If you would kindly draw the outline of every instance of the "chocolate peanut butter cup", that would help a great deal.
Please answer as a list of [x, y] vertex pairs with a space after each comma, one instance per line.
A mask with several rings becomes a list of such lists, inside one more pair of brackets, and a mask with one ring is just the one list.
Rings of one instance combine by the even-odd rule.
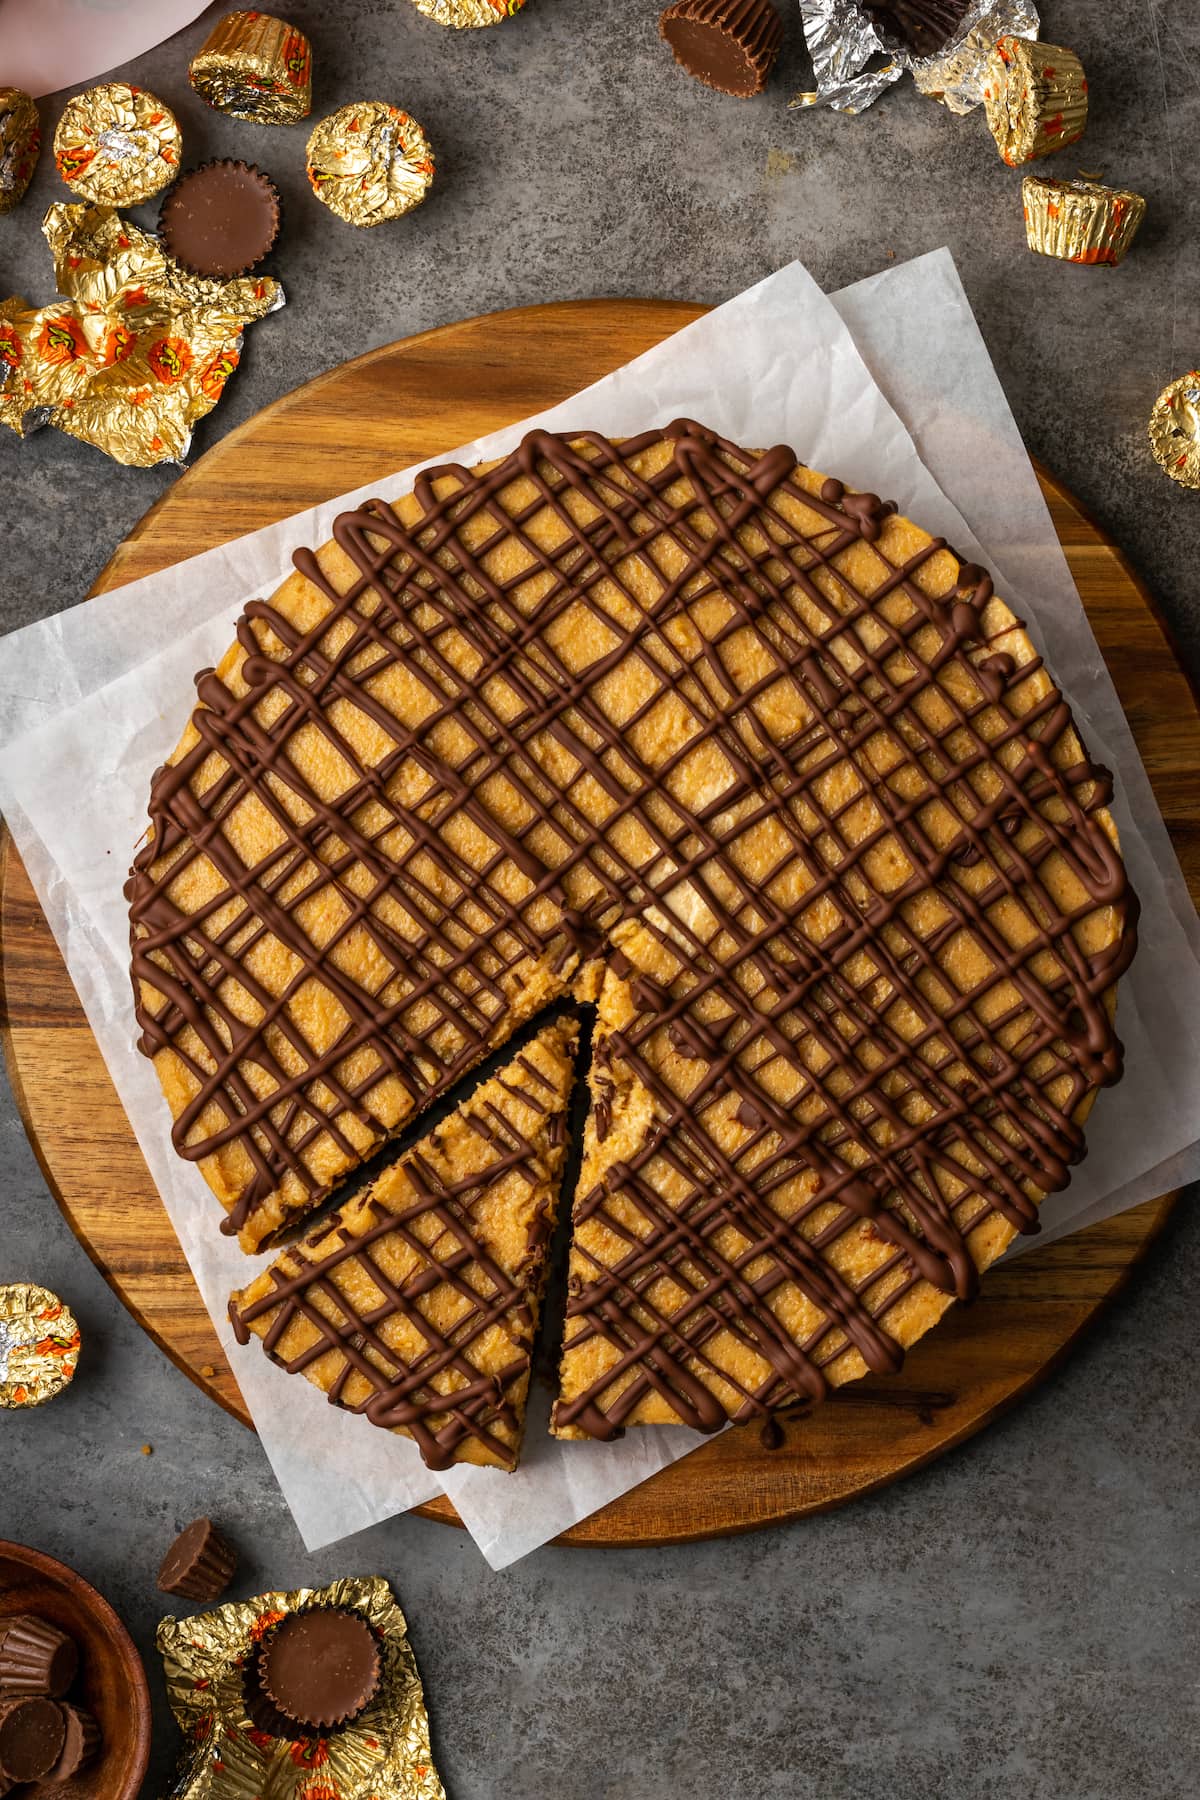
[[47, 1785], [59, 1787], [94, 1762], [100, 1749], [101, 1737], [99, 1725], [89, 1712], [70, 1704], [62, 1703], [59, 1709], [62, 1715], [65, 1733], [62, 1751], [55, 1763], [44, 1778]]
[[237, 1552], [207, 1517], [199, 1517], [186, 1526], [168, 1550], [159, 1569], [157, 1584], [161, 1592], [206, 1603], [216, 1600], [229, 1585], [237, 1566]]
[[783, 40], [783, 22], [769, 0], [677, 0], [660, 15], [659, 32], [671, 49], [677, 62], [691, 75], [717, 91], [739, 97], [750, 97], [762, 91]]
[[381, 1666], [378, 1646], [370, 1626], [356, 1613], [340, 1608], [316, 1608], [287, 1617], [264, 1643], [259, 1656], [260, 1688], [277, 1713], [305, 1732], [334, 1728], [349, 1723], [363, 1711], [378, 1689]]
[[968, 0], [866, 0], [865, 10], [884, 37], [900, 41], [919, 56], [932, 56], [947, 45], [958, 30], [966, 14]]
[[16, 1697], [0, 1701], [0, 1776], [13, 1784], [40, 1781], [54, 1768], [63, 1752], [66, 1734], [66, 1725], [63, 1711], [56, 1701], [43, 1697]]
[[196, 275], [226, 279], [245, 275], [265, 258], [277, 240], [281, 221], [280, 197], [270, 177], [256, 167], [239, 161], [222, 160], [203, 164], [181, 176], [165, 197], [159, 215], [159, 237], [166, 251], [181, 267]]
[[0, 1622], [0, 1697], [39, 1696], [59, 1697], [67, 1692], [78, 1671], [79, 1659], [77, 1645], [68, 1635], [49, 1622], [32, 1615], [17, 1615]]

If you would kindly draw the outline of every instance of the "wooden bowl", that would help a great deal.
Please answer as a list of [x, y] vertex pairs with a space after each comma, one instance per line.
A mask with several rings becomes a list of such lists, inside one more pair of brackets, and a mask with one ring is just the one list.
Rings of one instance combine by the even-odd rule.
[[47, 1619], [74, 1638], [80, 1651], [80, 1674], [68, 1698], [76, 1699], [99, 1721], [103, 1742], [99, 1757], [72, 1781], [52, 1789], [41, 1783], [19, 1789], [12, 1800], [41, 1800], [53, 1792], [54, 1800], [137, 1800], [148, 1763], [151, 1739], [151, 1705], [145, 1673], [136, 1646], [110, 1604], [78, 1574], [49, 1556], [25, 1546], [0, 1540], [0, 1618], [29, 1612]]

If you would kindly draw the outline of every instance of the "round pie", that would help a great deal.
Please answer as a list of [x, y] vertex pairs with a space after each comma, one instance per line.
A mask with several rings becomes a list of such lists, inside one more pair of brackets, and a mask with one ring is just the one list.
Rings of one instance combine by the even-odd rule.
[[176, 1149], [199, 1164], [249, 1251], [290, 1229], [368, 1155], [544, 1007], [571, 999], [597, 1007], [583, 1168], [574, 1201], [557, 1433], [607, 1438], [629, 1424], [673, 1420], [705, 1428], [811, 1402], [864, 1370], [887, 1371], [1068, 1180], [1095, 1092], [1120, 1074], [1114, 989], [1133, 952], [1136, 908], [1121, 863], [1106, 774], [1091, 763], [1035, 646], [985, 574], [878, 500], [800, 465], [787, 447], [745, 452], [686, 419], [627, 441], [534, 431], [501, 463], [427, 471], [409, 497], [346, 514], [269, 600], [252, 603], [151, 797], [152, 830], [129, 885], [138, 1021], [173, 1112]]

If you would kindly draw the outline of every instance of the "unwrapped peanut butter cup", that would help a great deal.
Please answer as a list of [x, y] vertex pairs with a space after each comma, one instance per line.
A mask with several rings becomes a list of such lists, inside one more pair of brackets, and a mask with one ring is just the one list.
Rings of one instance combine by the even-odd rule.
[[162, 1592], [204, 1603], [215, 1601], [228, 1587], [237, 1566], [237, 1552], [206, 1516], [195, 1520], [182, 1531], [168, 1550], [159, 1569], [157, 1584]]
[[280, 198], [270, 177], [256, 167], [239, 161], [221, 160], [204, 164], [182, 175], [165, 197], [159, 215], [159, 237], [166, 252], [183, 268], [196, 275], [226, 279], [245, 275], [267, 256], [278, 236], [281, 217]]
[[43, 1696], [58, 1697], [66, 1693], [78, 1673], [79, 1657], [75, 1641], [48, 1621], [32, 1615], [16, 1615], [0, 1621], [0, 1697]]
[[865, 0], [865, 10], [884, 38], [896, 39], [919, 56], [932, 56], [946, 46], [954, 36], [966, 15], [968, 0]]
[[260, 1688], [277, 1712], [305, 1733], [349, 1724], [363, 1711], [378, 1689], [381, 1666], [379, 1650], [370, 1625], [354, 1611], [333, 1607], [313, 1609], [287, 1616], [264, 1643], [259, 1655]]
[[762, 92], [783, 40], [783, 22], [770, 0], [677, 0], [660, 15], [659, 32], [671, 49], [677, 62], [690, 74], [716, 91], [739, 97], [749, 97]]
[[0, 1701], [0, 1775], [12, 1783], [41, 1781], [57, 1763], [64, 1749], [66, 1726], [63, 1710], [56, 1701], [43, 1697], [15, 1697]]
[[83, 1709], [63, 1702], [59, 1709], [62, 1715], [65, 1735], [62, 1751], [57, 1761], [44, 1778], [47, 1785], [59, 1787], [94, 1762], [100, 1749], [101, 1735], [99, 1727], [92, 1715]]

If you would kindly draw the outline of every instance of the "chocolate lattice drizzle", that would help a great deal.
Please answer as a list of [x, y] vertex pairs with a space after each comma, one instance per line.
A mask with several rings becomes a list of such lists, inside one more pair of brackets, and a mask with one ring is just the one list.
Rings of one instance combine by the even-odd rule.
[[[750, 456], [688, 421], [622, 444], [536, 432], [494, 470], [441, 469], [420, 478], [410, 521], [380, 502], [336, 521], [341, 572], [303, 551], [295, 562], [328, 604], [306, 631], [275, 604], [255, 603], [239, 626], [248, 693], [204, 677], [198, 743], [155, 781], [152, 842], [137, 860], [131, 891], [139, 1019], [148, 1052], [184, 1044], [199, 1090], [175, 1122], [176, 1147], [196, 1158], [237, 1140], [256, 1170], [233, 1211], [239, 1225], [289, 1173], [319, 1199], [305, 1160], [311, 1143], [356, 1121], [381, 1137], [372, 1088], [386, 1073], [421, 1107], [506, 1034], [524, 970], [549, 968], [560, 991], [597, 952], [632, 995], [633, 1015], [601, 1033], [617, 1096], [633, 1083], [652, 1098], [653, 1125], [577, 1202], [567, 1359], [592, 1341], [603, 1372], [559, 1403], [558, 1426], [609, 1436], [650, 1396], [700, 1426], [819, 1395], [826, 1363], [850, 1342], [870, 1368], [894, 1368], [900, 1351], [880, 1320], [920, 1280], [962, 1296], [974, 1285], [971, 1239], [990, 1215], [1029, 1230], [1041, 1193], [1062, 1186], [1083, 1145], [1077, 1114], [1121, 1064], [1107, 998], [1133, 953], [1135, 905], [1106, 824], [1107, 779], [1080, 750], [1067, 708], [979, 569], [951, 563], [936, 540], [892, 561], [889, 506], [830, 481], [810, 492], [786, 447]], [[262, 1022], [231, 1018], [221, 983], [265, 934], [286, 943], [299, 964], [292, 990], [261, 995]], [[221, 825], [249, 790], [278, 818], [280, 846], [258, 867], [241, 864]], [[316, 1053], [289, 1019], [289, 999], [315, 978], [345, 1007], [344, 1035]], [[301, 729], [323, 734], [349, 771], [334, 801], [304, 782], [288, 746]], [[865, 1221], [891, 1249], [862, 1291], [837, 1268], [836, 1246]], [[374, 990], [350, 989], [333, 951], [353, 928], [368, 931], [387, 968]], [[173, 908], [168, 891], [183, 859], [205, 856], [224, 882], [200, 914]], [[336, 893], [346, 923], [318, 948], [297, 920], [302, 900]], [[348, 700], [387, 740], [371, 761], [347, 744], [332, 715]], [[419, 723], [401, 724], [374, 690], [393, 669], [422, 694]], [[377, 1059], [356, 1084], [339, 1078], [349, 1048]], [[820, 1322], [789, 1327], [783, 1296], [802, 1296]], [[598, 1070], [596, 1139], [613, 1124]], [[224, 770], [198, 795], [201, 765], [216, 750]]]

